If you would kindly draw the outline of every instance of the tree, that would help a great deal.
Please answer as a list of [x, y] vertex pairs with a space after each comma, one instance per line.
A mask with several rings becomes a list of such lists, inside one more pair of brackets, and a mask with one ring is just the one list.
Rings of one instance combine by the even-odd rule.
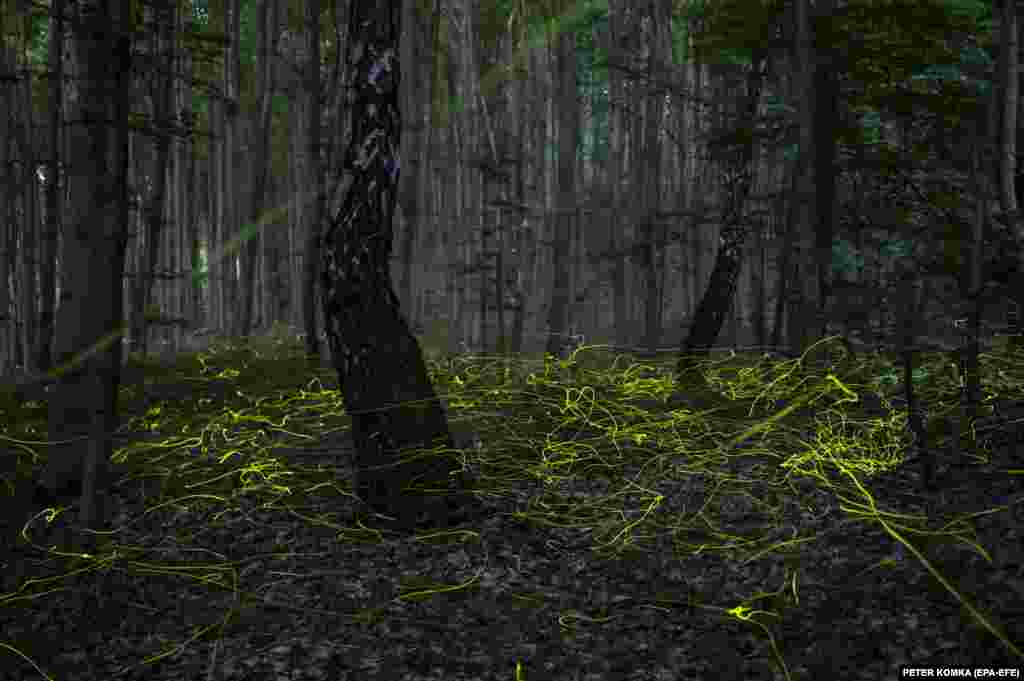
[[53, 335], [55, 302], [55, 278], [57, 243], [60, 230], [60, 193], [61, 125], [63, 94], [63, 63], [61, 52], [64, 42], [64, 30], [63, 17], [65, 3], [61, 0], [55, 0], [51, 13], [51, 32], [49, 50], [49, 59], [54, 72], [49, 88], [50, 104], [50, 164], [49, 176], [51, 180], [46, 186], [46, 228], [43, 240], [43, 255], [40, 267], [41, 287], [39, 323], [39, 340], [36, 350], [36, 366], [41, 371], [48, 371], [51, 367], [51, 348]]
[[234, 323], [239, 336], [247, 336], [252, 332], [254, 298], [256, 287], [257, 258], [263, 238], [260, 226], [266, 201], [265, 193], [268, 189], [271, 143], [271, 104], [274, 87], [273, 72], [274, 55], [277, 50], [277, 39], [280, 34], [279, 5], [275, 0], [258, 0], [258, 50], [257, 91], [259, 99], [258, 119], [253, 122], [257, 151], [254, 157], [252, 191], [250, 197], [250, 227], [255, 230], [246, 238], [240, 260], [242, 276], [239, 281], [241, 310]]
[[[56, 322], [55, 370], [56, 384], [49, 400], [48, 425], [49, 455], [42, 485], [51, 496], [80, 480], [82, 491], [82, 526], [90, 527], [103, 519], [94, 483], [104, 481], [112, 452], [112, 435], [117, 425], [117, 400], [120, 367], [124, 261], [127, 238], [127, 126], [131, 71], [131, 35], [121, 22], [113, 23], [106, 2], [79, 2], [71, 23], [73, 37], [72, 72], [76, 78], [69, 81], [72, 115], [70, 167], [71, 202], [64, 232], [61, 299]], [[125, 24], [127, 0], [120, 7]], [[107, 122], [117, 122], [116, 132]]]
[[[1002, 119], [1000, 147], [1000, 201], [1003, 211], [1011, 225], [1011, 230], [1018, 243], [1024, 242], [1024, 221], [1021, 217], [1018, 203], [1021, 197], [1017, 193], [1016, 180], [1021, 177], [1017, 162], [1017, 151], [1018, 127], [1021, 122], [1018, 118], [1018, 107], [1020, 103], [1020, 82], [1018, 52], [1021, 32], [1024, 28], [1018, 20], [1016, 3], [1011, 0], [1004, 0], [1001, 7], [1000, 36], [1002, 47], [999, 63], [1003, 90], [1003, 96], [1001, 101]], [[1013, 297], [1017, 310], [1017, 323], [1014, 332], [1014, 346], [1024, 345], [1020, 319], [1024, 312], [1024, 292], [1018, 282]], [[1024, 272], [1024, 248], [1020, 248], [1016, 260], [1016, 273]]]
[[570, 249], [571, 227], [576, 205], [575, 169], [577, 154], [576, 134], [579, 127], [576, 99], [577, 93], [576, 77], [575, 36], [571, 31], [561, 31], [557, 38], [557, 57], [558, 79], [560, 95], [557, 100], [558, 129], [557, 213], [554, 217], [554, 247], [553, 260], [554, 278], [548, 317], [548, 337], [546, 352], [557, 356], [562, 354], [567, 345], [566, 336], [570, 290], [568, 261]]
[[754, 141], [753, 133], [741, 126], [753, 126], [764, 76], [762, 59], [759, 53], [755, 52], [754, 65], [745, 71], [746, 96], [742, 103], [740, 128], [723, 135], [718, 141], [726, 150], [726, 169], [721, 173], [727, 199], [720, 239], [720, 245], [708, 285], [695, 314], [677, 365], [677, 371], [681, 376], [694, 368], [697, 359], [708, 352], [720, 332], [725, 316], [732, 305], [743, 257], [742, 249], [747, 237], [748, 229], [744, 214], [744, 207], [749, 194], [753, 177]]
[[[222, 231], [220, 237], [222, 244], [229, 244], [237, 231], [239, 214], [237, 154], [241, 139], [239, 133], [241, 105], [241, 40], [240, 25], [241, 5], [240, 0], [227, 0], [224, 4], [224, 36], [230, 36], [230, 45], [224, 59], [223, 71], [224, 104], [222, 122], [222, 141], [220, 147], [220, 166], [218, 177], [221, 183], [218, 199], [219, 214], [216, 221]], [[220, 306], [225, 326], [237, 329], [237, 317], [230, 317], [231, 311], [237, 310], [240, 283], [237, 278], [235, 250], [225, 247], [225, 261], [218, 267], [223, 284], [221, 288], [222, 301]]]
[[154, 279], [165, 222], [165, 207], [168, 190], [167, 181], [171, 147], [170, 127], [174, 95], [173, 73], [175, 34], [174, 8], [168, 0], [162, 0], [151, 7], [156, 30], [150, 32], [151, 49], [155, 59], [162, 63], [161, 73], [152, 79], [149, 93], [153, 104], [153, 119], [162, 123], [155, 133], [153, 140], [155, 151], [151, 173], [153, 189], [146, 207], [146, 219], [145, 252], [139, 260], [137, 277], [132, 292], [131, 338], [133, 351], [146, 354], [148, 346], [147, 309], [152, 301]]
[[393, 235], [393, 219], [398, 186], [401, 120], [398, 102], [400, 75], [399, 41], [402, 3], [358, 0], [351, 6], [347, 77], [352, 93], [351, 141], [344, 162], [352, 177], [340, 209], [322, 239], [321, 276], [326, 333], [346, 410], [351, 417], [354, 448], [354, 490], [371, 509], [393, 519], [395, 529], [411, 530], [418, 525], [444, 526], [457, 519], [460, 511], [471, 511], [476, 499], [465, 493], [465, 479], [443, 456], [434, 454], [413, 458], [409, 450], [440, 445], [454, 448], [445, 413], [429, 379], [421, 351], [402, 313], [390, 280], [389, 265]]
[[307, 223], [304, 245], [302, 313], [305, 332], [305, 342], [306, 354], [311, 358], [319, 358], [320, 348], [316, 320], [316, 264], [319, 258], [319, 241], [317, 237], [324, 212], [325, 200], [320, 160], [321, 94], [320, 61], [320, 0], [305, 0], [305, 18], [307, 27], [309, 58], [305, 75], [307, 84], [308, 110], [309, 117], [307, 147], [308, 151], [307, 180], [309, 186], [315, 187], [316, 192]]

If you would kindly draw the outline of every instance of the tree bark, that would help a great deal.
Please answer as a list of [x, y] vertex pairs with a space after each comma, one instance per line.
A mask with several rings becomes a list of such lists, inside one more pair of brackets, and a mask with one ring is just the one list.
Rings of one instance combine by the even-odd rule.
[[677, 372], [680, 376], [694, 369], [699, 358], [708, 354], [720, 332], [725, 318], [732, 305], [743, 257], [743, 248], [749, 229], [745, 219], [744, 207], [753, 182], [753, 167], [755, 162], [754, 127], [764, 74], [761, 70], [763, 63], [761, 55], [755, 50], [753, 64], [746, 76], [746, 96], [744, 100], [740, 128], [729, 133], [726, 139], [726, 167], [722, 174], [726, 198], [726, 204], [719, 241], [719, 248], [708, 286], [694, 316], [677, 364]]
[[409, 530], [422, 525], [443, 526], [456, 519], [452, 514], [461, 505], [470, 506], [474, 498], [464, 494], [464, 481], [460, 470], [442, 454], [433, 453], [413, 460], [407, 449], [453, 444], [444, 410], [430, 383], [421, 350], [400, 310], [389, 273], [393, 234], [393, 217], [399, 178], [400, 114], [398, 106], [400, 3], [382, 3], [360, 0], [351, 7], [348, 77], [353, 96], [351, 142], [344, 163], [353, 175], [341, 207], [324, 235], [321, 267], [324, 313], [327, 336], [347, 412], [351, 415], [355, 457], [354, 489], [358, 497], [375, 511], [389, 517], [396, 529]]
[[[112, 452], [112, 434], [116, 428], [121, 346], [123, 274], [127, 219], [125, 186], [128, 82], [131, 74], [131, 45], [128, 33], [117, 35], [104, 2], [79, 3], [74, 32], [75, 86], [72, 100], [73, 120], [82, 121], [71, 133], [73, 163], [69, 177], [73, 194], [64, 242], [61, 300], [57, 318], [55, 385], [49, 399], [48, 426], [49, 454], [43, 477], [43, 493], [54, 496], [69, 488], [82, 487], [82, 524], [98, 526], [104, 515], [102, 507], [95, 506], [97, 489], [105, 482]], [[121, 122], [115, 135], [106, 121]]]
[[567, 353], [570, 343], [567, 330], [571, 321], [568, 317], [570, 292], [569, 265], [570, 246], [576, 217], [576, 194], [575, 179], [576, 157], [576, 135], [578, 128], [575, 45], [575, 34], [570, 31], [562, 31], [557, 38], [558, 97], [557, 104], [558, 143], [559, 151], [557, 173], [557, 209], [553, 224], [553, 238], [554, 242], [553, 263], [554, 273], [550, 307], [548, 313], [548, 337], [545, 351], [557, 357]]
[[[609, 101], [608, 124], [608, 152], [606, 182], [608, 186], [608, 209], [605, 218], [607, 222], [603, 230], [607, 238], [601, 242], [610, 251], [614, 252], [621, 247], [620, 225], [618, 218], [623, 190], [621, 184], [623, 161], [623, 132], [621, 103], [623, 99], [624, 84], [621, 69], [609, 67], [608, 74]], [[615, 343], [622, 345], [628, 344], [627, 334], [625, 276], [626, 258], [614, 258], [609, 264], [608, 278], [611, 290], [613, 337]], [[607, 43], [601, 47], [609, 51], [618, 46], [622, 29], [623, 13], [620, 0], [609, 0], [608, 11]]]
[[[14, 183], [8, 172], [0, 182], [0, 215], [5, 225], [0, 229], [0, 247], [4, 251], [0, 256], [0, 376], [13, 372], [17, 363], [14, 349], [17, 344], [16, 327], [13, 316], [9, 314], [12, 295], [12, 287], [8, 285], [10, 273], [16, 270], [14, 261], [15, 223], [13, 216]], [[0, 167], [4, 168], [11, 167], [8, 161], [8, 148], [9, 123], [12, 116], [0, 116], [0, 139], [5, 140], [0, 145]], [[15, 80], [14, 69], [8, 62], [8, 57], [12, 52], [6, 48], [0, 48], [0, 81]], [[5, 86], [3, 91], [6, 97], [9, 86]]]
[[325, 197], [320, 162], [320, 102], [321, 96], [320, 59], [320, 0], [306, 0], [306, 18], [308, 38], [309, 60], [306, 73], [308, 104], [308, 155], [306, 168], [308, 173], [308, 186], [314, 188], [315, 194], [309, 210], [304, 243], [302, 312], [305, 332], [305, 348], [307, 356], [316, 361], [321, 354], [316, 319], [316, 277], [319, 254], [319, 233], [324, 212]]
[[150, 19], [157, 29], [150, 37], [152, 54], [163, 63], [162, 74], [154, 80], [150, 93], [153, 105], [153, 119], [161, 123], [154, 136], [155, 156], [151, 171], [152, 193], [147, 204], [144, 255], [138, 259], [137, 273], [132, 294], [132, 351], [145, 355], [148, 350], [148, 317], [154, 316], [147, 313], [152, 297], [155, 271], [160, 258], [160, 248], [166, 216], [167, 177], [170, 158], [171, 133], [163, 126], [169, 126], [173, 82], [171, 67], [173, 60], [169, 52], [166, 2], [153, 7]]
[[[1016, 3], [1011, 0], [1003, 0], [1000, 33], [1002, 48], [999, 58], [1000, 76], [1003, 83], [1002, 112], [1002, 125], [1000, 143], [1000, 201], [1003, 212], [1008, 216], [1014, 236], [1019, 242], [1024, 242], [1024, 221], [1019, 212], [1017, 190], [1015, 179], [1019, 177], [1016, 155], [1017, 149], [1018, 107], [1022, 106], [1020, 90], [1019, 58], [1018, 53], [1021, 27], [1017, 15]], [[1024, 315], [1024, 292], [1018, 286], [1010, 288], [1010, 295], [1016, 307], [1017, 322], [1013, 331], [1012, 345], [1017, 348], [1024, 347], [1024, 337], [1021, 319]], [[1018, 272], [1024, 272], [1024, 248], [1021, 248], [1018, 263]]]
[[[793, 268], [795, 283], [788, 322], [789, 330], [788, 346], [791, 354], [798, 355], [817, 338], [817, 320], [822, 298], [818, 268], [817, 245], [817, 231], [815, 227], [815, 142], [816, 97], [808, 96], [801, 98], [799, 106], [799, 146], [798, 173], [794, 200], [797, 204], [797, 224], [790, 227], [796, 230]], [[795, 49], [798, 65], [798, 80], [804, 92], [813, 92], [818, 58], [815, 46], [815, 35], [810, 0], [797, 0], [795, 7], [796, 26]]]
[[41, 290], [39, 316], [39, 335], [35, 359], [36, 369], [44, 372], [50, 369], [52, 360], [51, 349], [53, 337], [55, 308], [55, 285], [57, 244], [60, 231], [61, 189], [61, 177], [64, 173], [60, 172], [62, 153], [63, 70], [62, 52], [64, 43], [64, 25], [63, 16], [65, 4], [63, 0], [54, 0], [51, 16], [51, 31], [49, 55], [54, 74], [49, 86], [50, 102], [50, 140], [51, 154], [49, 170], [50, 182], [46, 188], [47, 222], [43, 238], [43, 250], [40, 268]]
[[[827, 335], [827, 302], [831, 294], [832, 282], [831, 268], [837, 174], [836, 170], [838, 113], [839, 89], [838, 72], [840, 67], [838, 51], [825, 48], [814, 60], [813, 76], [815, 99], [812, 127], [814, 161], [813, 184], [816, 195], [812, 214], [814, 218], [815, 246], [814, 256], [818, 278], [818, 305], [811, 337], [812, 342]], [[818, 14], [824, 22], [829, 21], [835, 4], [834, 0], [821, 0], [817, 8]], [[833, 35], [825, 23], [818, 27], [819, 36], [818, 43], [827, 46], [835, 44], [828, 36]], [[821, 36], [826, 30], [828, 35]]]
[[[661, 208], [660, 188], [662, 181], [661, 173], [662, 157], [659, 139], [665, 107], [665, 95], [656, 84], [666, 80], [671, 59], [671, 21], [669, 9], [663, 2], [650, 2], [646, 10], [651, 20], [643, 32], [649, 46], [646, 65], [648, 80], [644, 87], [644, 121], [642, 125], [643, 157], [635, 164], [635, 176], [638, 180], [637, 188], [642, 212], [637, 226], [641, 243], [639, 254], [639, 274], [643, 284], [642, 296], [644, 312], [642, 344], [649, 353], [655, 353], [661, 336], [662, 310], [656, 252], [659, 247], [655, 244], [656, 216]], [[662, 254], [667, 246], [662, 245]]]
[[239, 136], [238, 131], [241, 96], [240, 79], [241, 64], [240, 53], [240, 0], [226, 0], [224, 7], [224, 32], [230, 39], [231, 45], [224, 57], [224, 84], [223, 151], [221, 159], [222, 192], [220, 198], [222, 214], [220, 239], [223, 248], [218, 256], [220, 261], [223, 325], [226, 329], [235, 330], [238, 323], [237, 307], [240, 284], [238, 274], [239, 262], [237, 248], [233, 243], [239, 232], [238, 181], [240, 174], [236, 165], [236, 160]]
[[[279, 32], [278, 7], [276, 0], [260, 0], [258, 12], [259, 22], [259, 39], [257, 85], [259, 93], [259, 107], [258, 118], [253, 119], [254, 132], [257, 139], [252, 169], [253, 177], [249, 219], [246, 231], [253, 230], [244, 237], [245, 242], [241, 256], [242, 275], [239, 282], [242, 307], [237, 322], [238, 335], [244, 337], [253, 333], [253, 315], [255, 302], [257, 259], [263, 245], [265, 196], [268, 186], [268, 176], [272, 118], [272, 100], [274, 88], [273, 66]], [[264, 288], [261, 292], [265, 295], [270, 294]]]

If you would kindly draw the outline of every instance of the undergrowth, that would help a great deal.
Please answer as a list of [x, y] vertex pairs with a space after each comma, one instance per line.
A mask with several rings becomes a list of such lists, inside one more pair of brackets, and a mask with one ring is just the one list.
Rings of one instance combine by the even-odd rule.
[[[678, 385], [673, 372], [674, 352], [649, 361], [585, 344], [567, 357], [448, 356], [427, 347], [430, 374], [461, 448], [452, 453], [472, 475], [475, 492], [501, 514], [531, 527], [577, 528], [587, 533], [594, 562], [636, 554], [666, 535], [678, 559], [717, 554], [738, 565], [784, 555], [786, 580], [728, 605], [706, 597], [688, 604], [757, 632], [766, 658], [785, 679], [793, 678], [769, 624], [770, 618], [799, 613], [801, 554], [819, 538], [795, 525], [784, 540], [779, 524], [811, 515], [809, 486], [834, 498], [842, 523], [880, 528], [901, 560], [914, 562], [942, 594], [958, 602], [997, 648], [1019, 660], [1022, 651], [993, 615], [976, 608], [958, 584], [928, 559], [935, 543], [960, 544], [985, 557], [994, 549], [972, 541], [972, 516], [1020, 513], [1019, 487], [966, 516], [934, 502], [898, 514], [887, 497], [887, 480], [906, 471], [909, 440], [897, 366], [881, 354], [840, 357], [826, 364], [748, 353], [714, 352], [700, 369], [701, 384]], [[6, 567], [23, 560], [40, 572], [10, 571], [0, 594], [0, 619], [28, 617], [58, 595], [61, 585], [117, 571], [143, 578], [189, 578], [234, 593], [238, 603], [249, 602], [260, 585], [238, 586], [242, 558], [225, 548], [198, 567], [184, 554], [202, 547], [201, 535], [232, 509], [257, 508], [294, 516], [296, 522], [331, 526], [340, 545], [384, 544], [398, 539], [354, 519], [349, 478], [339, 473], [341, 440], [349, 423], [330, 367], [307, 360], [294, 338], [280, 334], [239, 344], [222, 337], [203, 350], [179, 355], [172, 364], [130, 357], [122, 382], [123, 423], [114, 460], [122, 476], [115, 493], [140, 499], [142, 514], [185, 513], [196, 519], [173, 530], [178, 552], [154, 563], [151, 548], [122, 541], [120, 533], [137, 519], [124, 512], [114, 517], [89, 554], [52, 542], [47, 530], [75, 513], [74, 499], [47, 509], [27, 508], [16, 526], [5, 526]], [[0, 395], [1, 492], [15, 509], [44, 464], [45, 404]], [[942, 452], [958, 434], [947, 427], [960, 399], [956, 375], [942, 356], [924, 356], [914, 380], [917, 395], [927, 407], [934, 451]], [[998, 417], [1000, 406], [1024, 399], [1021, 356], [982, 354], [983, 416]], [[1019, 460], [996, 459], [994, 441], [971, 441], [969, 463], [1011, 484], [1022, 474]], [[672, 494], [698, 477], [705, 482], [703, 507], [678, 510]], [[21, 652], [18, 638], [0, 640], [0, 657], [16, 657], [45, 677], [46, 662]], [[408, 578], [418, 600], [469, 587]], [[193, 640], [181, 631], [135, 665], [151, 665]], [[715, 507], [726, 516], [739, 499], [753, 508], [734, 528], [714, 522]], [[332, 466], [304, 456], [327, 443], [333, 448]], [[210, 612], [202, 635], [211, 637], [226, 622]], [[304, 516], [303, 510], [326, 502], [331, 516]], [[494, 672], [512, 679], [523, 673], [518, 660], [515, 668]], [[472, 541], [473, 527], [455, 531], [462, 541]], [[377, 616], [368, 611], [353, 614], [354, 620]], [[68, 524], [64, 538], [80, 532]]]

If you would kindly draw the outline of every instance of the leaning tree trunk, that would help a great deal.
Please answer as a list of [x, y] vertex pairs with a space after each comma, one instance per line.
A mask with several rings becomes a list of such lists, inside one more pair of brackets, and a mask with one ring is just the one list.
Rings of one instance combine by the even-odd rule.
[[[680, 378], [697, 368], [701, 358], [708, 355], [721, 330], [726, 315], [731, 309], [742, 264], [743, 248], [749, 229], [744, 217], [744, 206], [752, 187], [755, 159], [754, 137], [733, 133], [739, 141], [726, 140], [726, 166], [722, 174], [727, 199], [718, 252], [709, 283], [694, 316], [677, 364], [677, 373]], [[756, 118], [763, 75], [760, 69], [761, 62], [755, 52], [755, 61], [747, 75], [747, 89], [741, 125], [753, 128]]]
[[348, 56], [349, 86], [354, 94], [351, 142], [344, 162], [353, 177], [341, 208], [326, 231], [322, 245], [321, 275], [326, 333], [347, 412], [351, 415], [355, 457], [355, 492], [372, 510], [398, 519], [396, 527], [407, 530], [422, 523], [443, 527], [454, 519], [449, 513], [462, 505], [471, 506], [474, 499], [464, 493], [464, 482], [456, 466], [443, 454], [434, 453], [414, 459], [409, 449], [442, 445], [449, 450], [454, 448], [445, 413], [429, 379], [421, 350], [399, 308], [399, 302], [391, 286], [389, 266], [393, 235], [393, 217], [399, 177], [400, 112], [398, 107], [399, 67], [400, 3], [363, 0], [352, 4]]

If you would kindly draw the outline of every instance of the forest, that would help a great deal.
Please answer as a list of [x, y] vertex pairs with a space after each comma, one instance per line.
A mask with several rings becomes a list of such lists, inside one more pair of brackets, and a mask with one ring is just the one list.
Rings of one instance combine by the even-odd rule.
[[0, 679], [656, 679], [871, 679], [963, 673], [986, 678], [1024, 673], [1024, 489], [1024, 327], [1024, 175], [1016, 142], [1022, 127], [1019, 4], [1004, 0], [0, 0]]

